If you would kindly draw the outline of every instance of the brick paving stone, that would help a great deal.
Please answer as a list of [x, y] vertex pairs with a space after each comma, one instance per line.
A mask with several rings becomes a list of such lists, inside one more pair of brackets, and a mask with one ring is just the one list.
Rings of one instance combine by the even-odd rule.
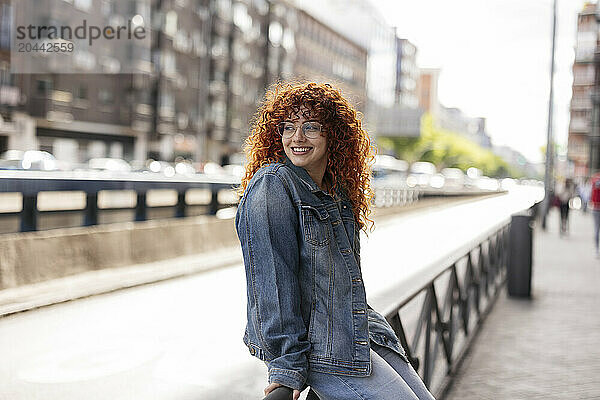
[[534, 261], [531, 299], [519, 299], [509, 298], [504, 290], [485, 321], [445, 400], [494, 399], [600, 399], [600, 261], [594, 257], [592, 215], [579, 212], [571, 212], [571, 231], [568, 237], [560, 238], [558, 234], [558, 213], [554, 209], [549, 215], [547, 232], [536, 226], [534, 236]]

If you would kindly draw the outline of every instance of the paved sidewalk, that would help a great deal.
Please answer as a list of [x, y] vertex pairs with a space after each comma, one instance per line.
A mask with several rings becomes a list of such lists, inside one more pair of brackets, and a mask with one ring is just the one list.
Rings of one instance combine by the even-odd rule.
[[600, 399], [600, 260], [594, 257], [592, 215], [572, 211], [570, 224], [571, 232], [568, 237], [558, 238], [558, 213], [554, 209], [549, 216], [547, 232], [536, 226], [534, 237], [534, 262], [531, 300], [510, 299], [503, 292], [483, 325], [455, 380], [446, 400], [484, 399]]

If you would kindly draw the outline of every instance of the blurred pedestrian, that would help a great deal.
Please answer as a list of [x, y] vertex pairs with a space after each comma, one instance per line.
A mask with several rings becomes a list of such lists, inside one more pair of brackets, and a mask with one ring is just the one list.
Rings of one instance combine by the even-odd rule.
[[599, 240], [600, 236], [600, 173], [596, 173], [590, 180], [591, 194], [590, 196], [589, 207], [591, 209], [594, 221], [594, 240], [596, 256], [598, 258], [600, 258]]
[[282, 385], [293, 390], [295, 400], [308, 385], [322, 400], [345, 399], [434, 399], [409, 362], [399, 340], [386, 319], [367, 304], [360, 263], [360, 229], [366, 230], [368, 218], [373, 192], [370, 185], [370, 164], [374, 158], [369, 137], [362, 127], [356, 111], [338, 90], [327, 84], [305, 83], [280, 83], [271, 88], [256, 116], [254, 127], [244, 146], [247, 158], [246, 172], [238, 192], [241, 196], [235, 223], [243, 254], [247, 281], [247, 322], [244, 341], [250, 352], [268, 365], [268, 384], [265, 395]]
[[589, 200], [590, 202], [591, 190], [591, 184], [589, 179], [585, 179], [579, 186], [578, 184], [578, 193], [581, 200], [581, 206], [583, 213], [587, 213], [588, 206]]
[[556, 195], [558, 199], [560, 212], [560, 235], [562, 236], [568, 234], [568, 225], [569, 211], [570, 207], [569, 205], [570, 201], [575, 195], [575, 186], [573, 180], [569, 178], [558, 182], [556, 191]]

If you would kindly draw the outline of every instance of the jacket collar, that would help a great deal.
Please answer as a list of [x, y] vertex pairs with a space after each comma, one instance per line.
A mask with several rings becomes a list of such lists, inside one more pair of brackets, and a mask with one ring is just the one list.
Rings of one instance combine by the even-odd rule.
[[[282, 163], [289, 167], [300, 179], [304, 183], [307, 185], [311, 192], [315, 193], [320, 192], [324, 194], [327, 194], [317, 185], [304, 168], [297, 166], [295, 166], [285, 153], [282, 158]], [[338, 183], [334, 189], [334, 191], [339, 198], [344, 197], [344, 191], [340, 188]]]

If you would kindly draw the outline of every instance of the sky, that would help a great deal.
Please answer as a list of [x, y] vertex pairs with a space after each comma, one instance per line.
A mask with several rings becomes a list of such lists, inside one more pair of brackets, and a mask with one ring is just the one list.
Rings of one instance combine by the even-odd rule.
[[[419, 67], [441, 68], [438, 93], [440, 102], [447, 107], [458, 107], [470, 117], [487, 117], [487, 129], [494, 145], [507, 145], [519, 151], [531, 161], [540, 162], [543, 158], [540, 148], [546, 144], [550, 80], [552, 14], [552, 0], [431, 0], [425, 1], [403, 0], [372, 0], [389, 24], [397, 28], [398, 36], [409, 40], [417, 46], [417, 63]], [[584, 0], [557, 0], [557, 21], [554, 90], [554, 134], [556, 142], [566, 147], [568, 130], [577, 15], [584, 5]]]

